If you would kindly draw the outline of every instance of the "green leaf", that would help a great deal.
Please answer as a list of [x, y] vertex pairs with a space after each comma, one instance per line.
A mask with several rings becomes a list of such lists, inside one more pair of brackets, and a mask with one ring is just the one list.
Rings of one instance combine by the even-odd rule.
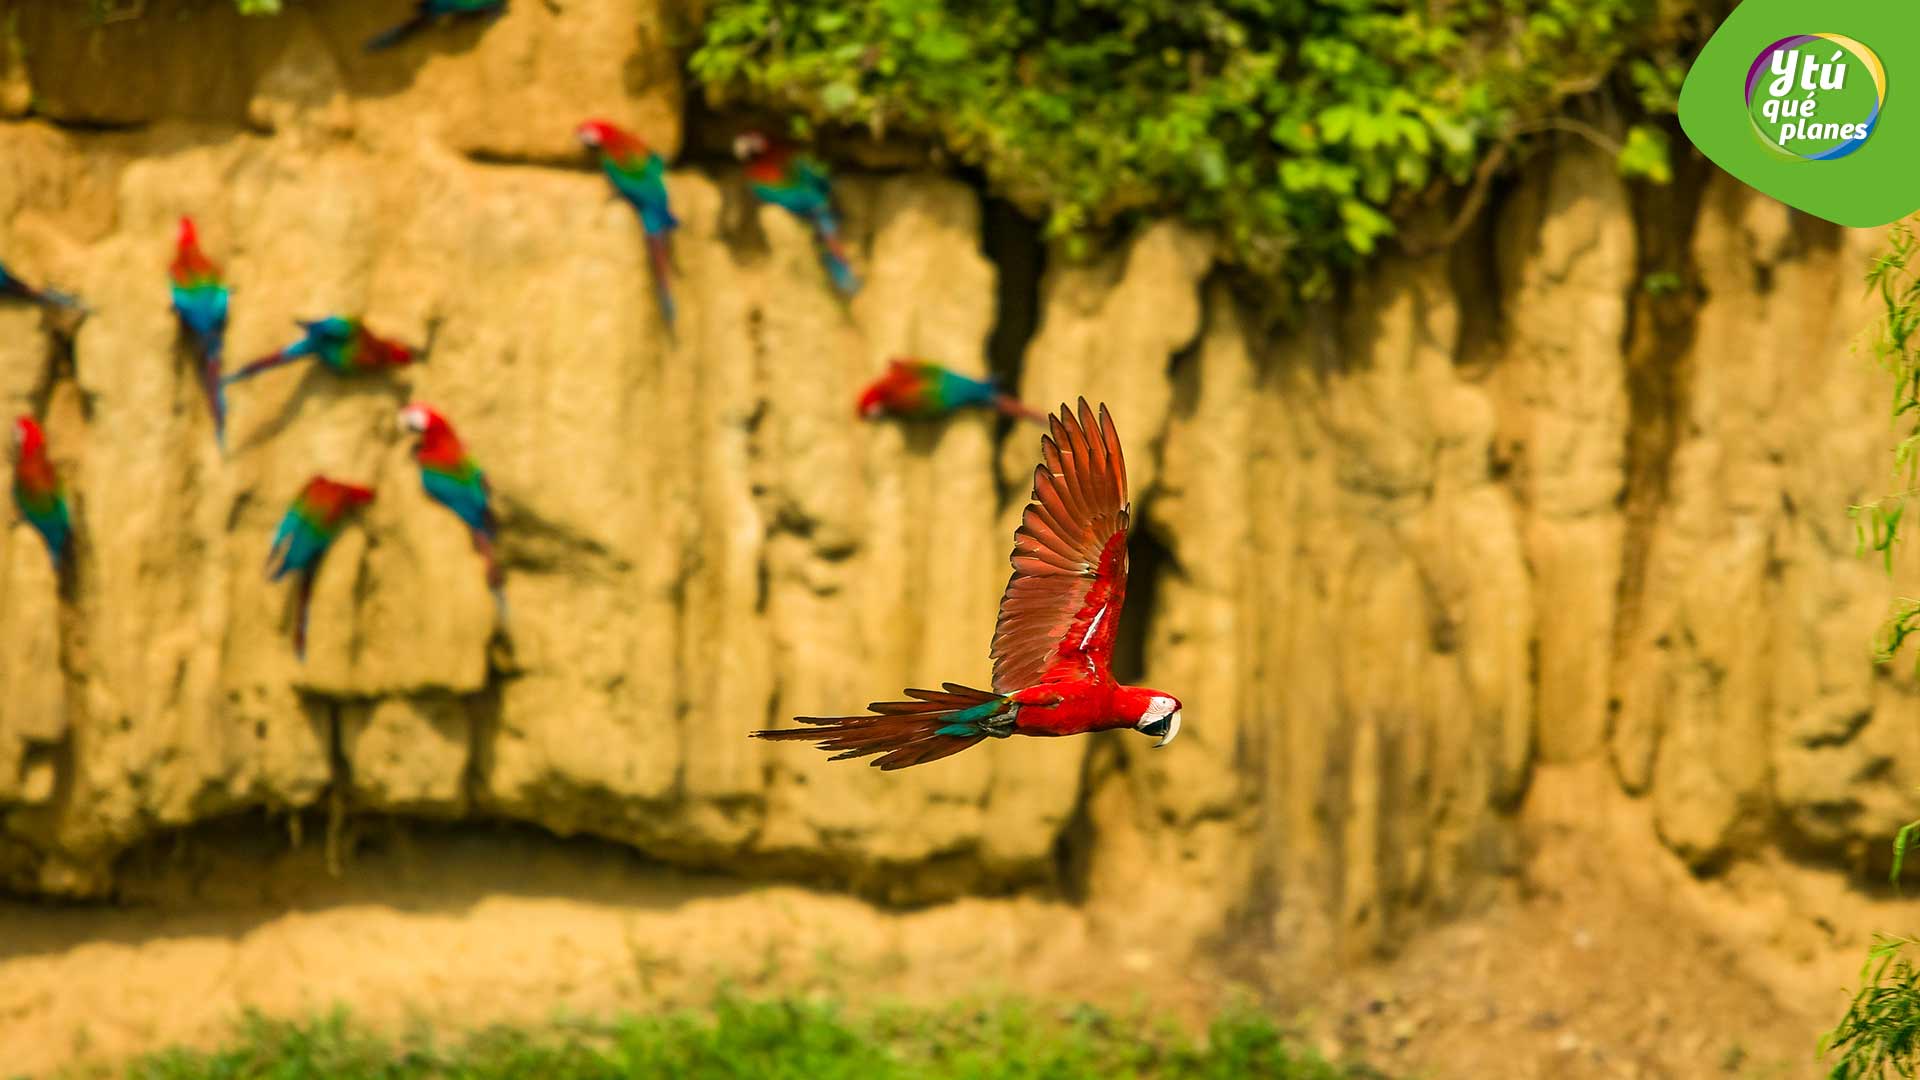
[[824, 88], [820, 95], [821, 104], [829, 113], [844, 114], [853, 109], [859, 100], [859, 91], [849, 82], [836, 82]]
[[1663, 185], [1670, 183], [1673, 178], [1669, 142], [1666, 132], [1645, 124], [1632, 127], [1618, 156], [1617, 163], [1620, 173], [1629, 179], [1644, 179], [1656, 184]]

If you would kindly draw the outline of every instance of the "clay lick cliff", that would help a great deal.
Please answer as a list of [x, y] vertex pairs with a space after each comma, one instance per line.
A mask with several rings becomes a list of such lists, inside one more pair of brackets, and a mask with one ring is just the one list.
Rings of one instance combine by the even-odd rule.
[[[826, 288], [806, 229], [749, 198], [729, 160], [697, 154], [676, 164], [678, 335], [661, 333], [639, 228], [572, 139], [581, 118], [615, 116], [673, 157], [685, 141], [677, 11], [648, 1], [515, 6], [499, 23], [372, 59], [357, 46], [393, 14], [364, 4], [305, 4], [253, 21], [220, 4], [154, 0], [142, 18], [100, 24], [75, 4], [12, 4], [0, 61], [0, 240], [10, 264], [83, 294], [96, 310], [68, 345], [27, 308], [0, 308], [0, 410], [41, 412], [78, 502], [77, 595], [63, 605], [37, 539], [21, 524], [0, 534], [0, 875], [23, 897], [111, 898], [126, 884], [127, 855], [238, 820], [511, 822], [616, 841], [665, 864], [846, 888], [889, 904], [1032, 890], [1127, 912], [1175, 937], [1367, 951], [1498, 895], [1556, 828], [1598, 830], [1770, 904], [1788, 864], [1844, 891], [1917, 812], [1920, 699], [1909, 676], [1874, 668], [1865, 643], [1888, 595], [1877, 567], [1857, 560], [1844, 510], [1885, 476], [1884, 386], [1850, 345], [1871, 316], [1858, 277], [1878, 239], [1802, 219], [1694, 162], [1666, 189], [1631, 188], [1577, 139], [1536, 156], [1499, 184], [1481, 220], [1449, 251], [1388, 257], [1289, 321], [1218, 270], [1206, 235], [1151, 223], [1074, 262], [963, 180], [924, 164], [839, 166], [846, 235], [867, 285], [844, 309]], [[746, 729], [945, 677], [977, 682], [1033, 449], [1029, 432], [977, 417], [934, 430], [854, 423], [851, 394], [897, 352], [1004, 370], [1025, 401], [1105, 400], [1126, 436], [1137, 523], [1121, 677], [1182, 690], [1187, 728], [1168, 753], [1123, 740], [1055, 740], [886, 776], [746, 740]], [[174, 221], [189, 212], [236, 284], [228, 351], [247, 357], [279, 345], [292, 319], [351, 309], [413, 341], [440, 324], [432, 362], [382, 382], [280, 376], [235, 391], [224, 462], [177, 342], [163, 278]], [[412, 396], [448, 409], [494, 482], [515, 625], [511, 658], [488, 651], [491, 604], [463, 527], [420, 494], [393, 411]], [[284, 499], [315, 469], [373, 479], [385, 494], [337, 544], [318, 581], [308, 662], [296, 664], [281, 633], [285, 597], [257, 572]]]

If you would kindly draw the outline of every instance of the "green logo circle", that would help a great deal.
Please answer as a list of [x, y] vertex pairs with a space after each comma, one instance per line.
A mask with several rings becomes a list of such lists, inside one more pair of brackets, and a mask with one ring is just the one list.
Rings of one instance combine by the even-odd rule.
[[1877, 54], [1859, 41], [1838, 34], [1804, 34], [1781, 38], [1763, 49], [1748, 70], [1745, 87], [1748, 116], [1756, 135], [1770, 149], [1787, 157], [1803, 160], [1832, 160], [1847, 156], [1864, 144], [1877, 126], [1886, 92], [1886, 74]]

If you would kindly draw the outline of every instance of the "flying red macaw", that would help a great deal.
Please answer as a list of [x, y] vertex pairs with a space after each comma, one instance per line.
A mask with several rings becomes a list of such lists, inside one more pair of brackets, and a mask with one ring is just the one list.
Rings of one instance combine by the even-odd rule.
[[905, 419], [934, 419], [946, 417], [963, 408], [989, 407], [1009, 416], [1044, 424], [1049, 420], [1046, 415], [1030, 408], [1002, 391], [993, 379], [974, 379], [927, 361], [905, 357], [890, 359], [887, 372], [864, 389], [857, 402], [857, 413], [861, 418], [870, 420], [888, 416]]
[[418, 349], [375, 335], [360, 319], [331, 315], [325, 319], [298, 322], [305, 333], [301, 340], [276, 352], [251, 362], [222, 379], [222, 386], [248, 379], [267, 371], [302, 360], [315, 359], [337, 374], [350, 375], [377, 372], [424, 361], [432, 342]]
[[311, 591], [321, 560], [342, 529], [350, 512], [374, 499], [373, 489], [335, 481], [317, 474], [309, 480], [285, 512], [273, 539], [267, 566], [268, 579], [275, 582], [289, 573], [297, 573], [294, 642], [297, 657], [304, 659]]
[[760, 738], [813, 741], [837, 759], [882, 755], [870, 763], [886, 771], [926, 763], [955, 754], [988, 737], [1061, 736], [1130, 727], [1169, 744], [1180, 730], [1181, 701], [1164, 691], [1118, 684], [1110, 671], [1128, 569], [1129, 505], [1122, 449], [1105, 405], [1096, 416], [1082, 397], [1076, 414], [1063, 405], [1041, 441], [1042, 458], [1010, 559], [1014, 569], [1000, 605], [991, 652], [994, 664], [992, 693], [946, 682], [942, 690], [908, 689], [906, 700], [870, 704], [870, 715], [795, 718], [810, 727], [751, 732]]

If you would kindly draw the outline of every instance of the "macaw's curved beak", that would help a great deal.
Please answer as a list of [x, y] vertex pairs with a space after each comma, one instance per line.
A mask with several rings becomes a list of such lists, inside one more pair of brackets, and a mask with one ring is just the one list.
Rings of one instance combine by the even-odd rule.
[[1157, 736], [1159, 740], [1153, 748], [1164, 747], [1176, 737], [1181, 727], [1181, 710], [1175, 710], [1170, 715], [1142, 720], [1136, 727], [1138, 731], [1149, 736]]

